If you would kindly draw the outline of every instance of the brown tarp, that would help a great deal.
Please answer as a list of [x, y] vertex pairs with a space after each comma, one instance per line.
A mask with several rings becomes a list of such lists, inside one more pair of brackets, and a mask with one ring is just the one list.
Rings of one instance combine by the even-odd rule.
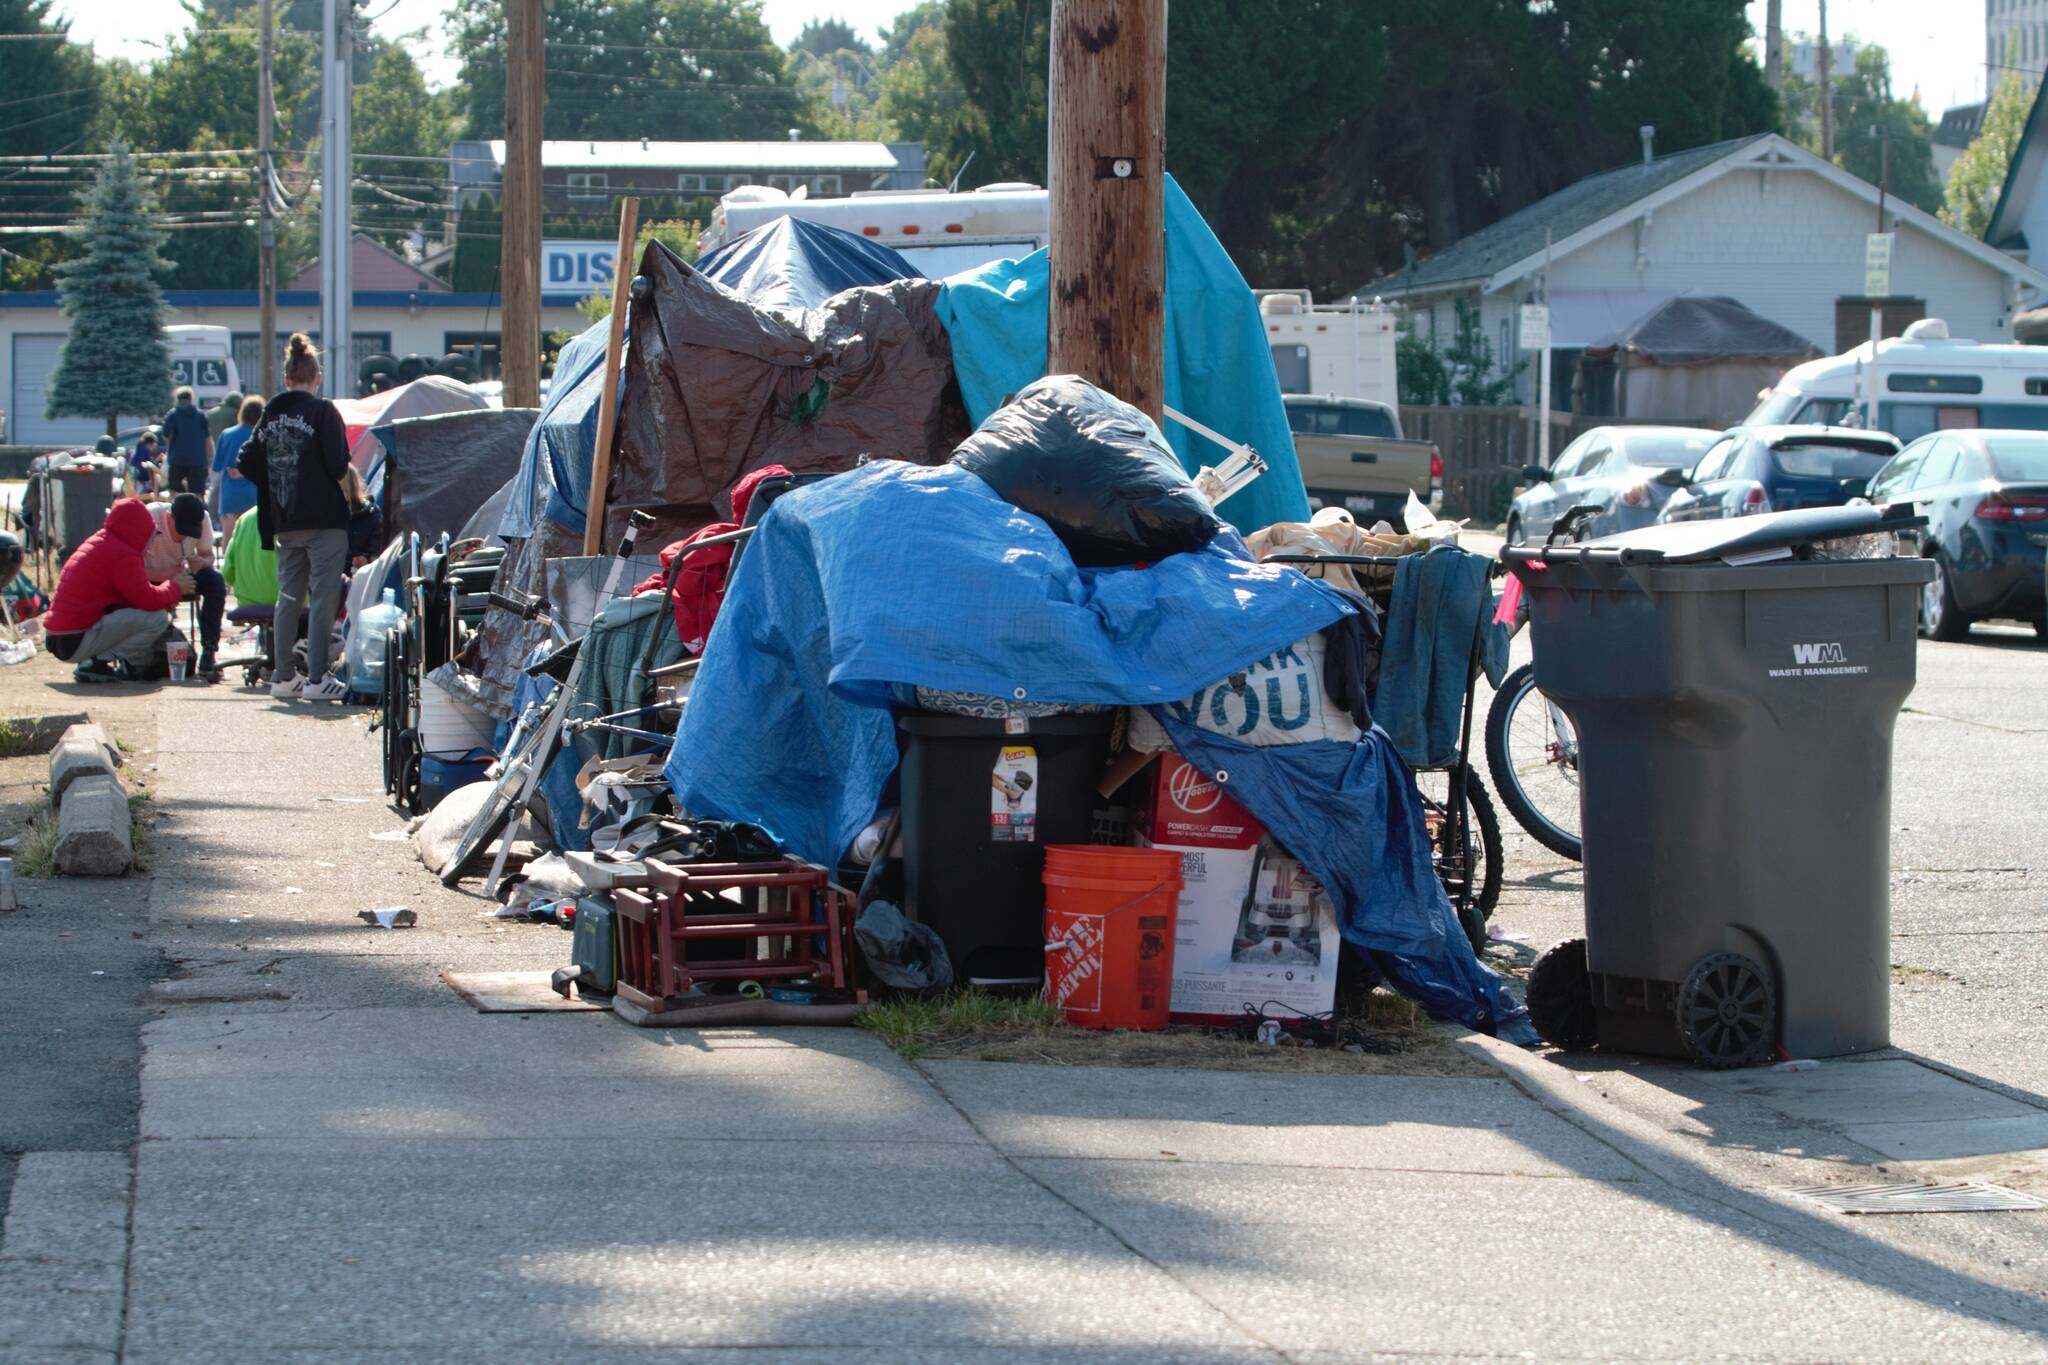
[[845, 290], [812, 310], [763, 310], [707, 279], [659, 243], [650, 243], [639, 268], [651, 288], [639, 289], [631, 311], [620, 420], [607, 499], [606, 541], [616, 542], [629, 509], [649, 509], [659, 523], [647, 543], [658, 545], [730, 513], [729, 490], [745, 473], [777, 462], [797, 472], [850, 469], [864, 454], [930, 464], [942, 463], [971, 429], [953, 377], [949, 339], [934, 310], [942, 284], [917, 278]]

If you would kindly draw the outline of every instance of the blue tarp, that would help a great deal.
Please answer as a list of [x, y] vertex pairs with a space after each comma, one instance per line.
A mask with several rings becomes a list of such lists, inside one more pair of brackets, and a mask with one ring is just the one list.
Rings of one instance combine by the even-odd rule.
[[[532, 537], [540, 511], [563, 526], [581, 530], [592, 450], [595, 445], [609, 322], [597, 322], [562, 347], [539, 418], [526, 442], [512, 495], [508, 500], [498, 534], [508, 539]], [[566, 501], [558, 488], [573, 489], [573, 497]]]
[[845, 289], [923, 276], [900, 253], [853, 233], [791, 217], [781, 217], [748, 232], [696, 261], [697, 271], [758, 307], [795, 311], [816, 306]]
[[1003, 501], [980, 478], [952, 466], [928, 468], [885, 461], [792, 492], [773, 504], [745, 551], [709, 641], [666, 775], [689, 811], [759, 824], [799, 856], [831, 867], [873, 814], [898, 760], [889, 702], [896, 683], [1047, 702], [1161, 704], [1186, 697], [1253, 660], [1311, 634], [1350, 611], [1339, 596], [1291, 570], [1258, 564], [1227, 529], [1203, 552], [1171, 556], [1149, 569], [1079, 570], [1045, 523]]
[[[1266, 328], [1248, 285], [1184, 193], [1169, 175], [1166, 181], [1165, 403], [1220, 433], [1254, 447], [1269, 463], [1268, 473], [1218, 508], [1224, 517], [1246, 533], [1280, 521], [1306, 521], [1309, 508], [1272, 360]], [[977, 425], [1009, 395], [1043, 375], [1046, 369], [1049, 269], [1046, 250], [1019, 261], [999, 261], [945, 280], [938, 312], [950, 335], [955, 371], [971, 418]], [[1220, 461], [1228, 452], [1169, 420], [1160, 424], [1188, 472]]]

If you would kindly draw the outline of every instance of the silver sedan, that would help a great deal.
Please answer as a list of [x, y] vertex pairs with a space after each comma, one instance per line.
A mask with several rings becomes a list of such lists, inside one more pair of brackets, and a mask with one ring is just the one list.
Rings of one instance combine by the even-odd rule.
[[1599, 536], [1654, 524], [1666, 498], [1684, 481], [1669, 472], [1689, 470], [1722, 434], [1712, 429], [1671, 426], [1614, 426], [1591, 428], [1565, 447], [1548, 470], [1532, 464], [1522, 471], [1531, 485], [1513, 499], [1504, 531], [1508, 544], [1545, 539], [1560, 516], [1575, 506], [1592, 505], [1601, 509], [1586, 528], [1588, 536]]

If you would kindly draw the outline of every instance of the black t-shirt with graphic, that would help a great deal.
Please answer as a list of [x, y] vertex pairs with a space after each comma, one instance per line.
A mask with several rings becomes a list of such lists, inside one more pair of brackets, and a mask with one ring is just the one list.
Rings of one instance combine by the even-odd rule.
[[340, 482], [350, 462], [343, 419], [331, 402], [310, 392], [288, 390], [269, 401], [262, 418], [241, 451], [237, 467], [257, 485], [268, 533], [348, 528], [351, 512]]

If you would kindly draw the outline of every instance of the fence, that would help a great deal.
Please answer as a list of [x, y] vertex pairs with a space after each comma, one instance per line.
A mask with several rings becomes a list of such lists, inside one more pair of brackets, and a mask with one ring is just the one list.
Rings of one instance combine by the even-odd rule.
[[[1444, 516], [1470, 519], [1498, 526], [1517, 487], [1523, 484], [1522, 467], [1538, 462], [1538, 412], [1534, 406], [1403, 406], [1399, 409], [1405, 436], [1434, 442], [1444, 461]], [[1651, 424], [1652, 420], [1551, 412], [1551, 459], [1580, 434], [1596, 426]], [[1722, 424], [1688, 419], [1655, 419], [1654, 424], [1717, 426]]]

